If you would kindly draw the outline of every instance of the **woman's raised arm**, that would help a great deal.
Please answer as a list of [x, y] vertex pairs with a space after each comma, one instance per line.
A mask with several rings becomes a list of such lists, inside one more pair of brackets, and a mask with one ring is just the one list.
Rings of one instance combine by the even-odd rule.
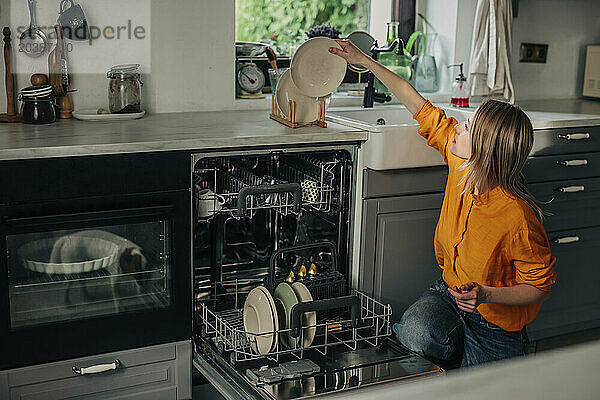
[[420, 109], [426, 100], [404, 79], [391, 71], [364, 53], [348, 40], [336, 40], [342, 49], [331, 47], [330, 52], [343, 58], [350, 64], [358, 64], [367, 68], [395, 95], [398, 100], [404, 104], [409, 111], [413, 114]]

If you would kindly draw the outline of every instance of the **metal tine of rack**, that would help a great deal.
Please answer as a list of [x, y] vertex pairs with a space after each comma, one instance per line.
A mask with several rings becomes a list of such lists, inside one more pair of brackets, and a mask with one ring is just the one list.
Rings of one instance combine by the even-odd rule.
[[[288, 192], [265, 194], [252, 194], [246, 196], [246, 215], [238, 215], [237, 200], [241, 190], [246, 187], [258, 186], [262, 186], [270, 184], [269, 182], [238, 165], [230, 164], [230, 168], [225, 170], [218, 167], [210, 168], [199, 168], [194, 171], [197, 173], [211, 173], [213, 176], [213, 189], [215, 193], [215, 197], [213, 200], [215, 204], [214, 210], [218, 210], [208, 217], [201, 220], [209, 220], [219, 212], [227, 213], [236, 219], [240, 219], [244, 217], [252, 218], [258, 210], [265, 210], [269, 209], [274, 210], [283, 215], [287, 215], [294, 212], [294, 206], [292, 194]], [[223, 196], [225, 200], [225, 204], [219, 209], [216, 205], [217, 199], [217, 195]]]
[[[317, 211], [330, 212], [331, 208], [334, 189], [333, 184], [335, 177], [335, 168], [339, 165], [338, 161], [329, 161], [321, 160], [318, 156], [302, 155], [298, 155], [290, 158], [282, 159], [279, 170], [279, 176], [285, 180], [297, 182], [303, 184], [303, 201], [305, 205], [309, 206]], [[316, 192], [311, 197], [311, 191]], [[309, 183], [312, 182], [313, 186]]]
[[[285, 328], [270, 332], [257, 333], [246, 333], [243, 326], [241, 296], [237, 289], [243, 283], [235, 281], [234, 286], [236, 290], [231, 295], [235, 297], [235, 308], [219, 311], [213, 310], [209, 307], [208, 302], [200, 302], [199, 313], [205, 337], [212, 339], [221, 351], [232, 352], [232, 359], [237, 362], [260, 359], [267, 359], [278, 363], [281, 355], [290, 355], [300, 359], [304, 357], [304, 352], [311, 350], [326, 355], [330, 348], [336, 346], [343, 346], [351, 350], [357, 350], [359, 343], [365, 343], [371, 346], [378, 346], [383, 338], [391, 335], [390, 317], [392, 313], [391, 306], [384, 304], [357, 290], [352, 290], [352, 294], [356, 295], [360, 299], [362, 324], [352, 328], [350, 319], [341, 319], [317, 322], [316, 324], [302, 327], [295, 347], [287, 349], [282, 348], [278, 339], [281, 335], [290, 334], [291, 328]], [[272, 336], [276, 338], [274, 348], [266, 354], [257, 354], [252, 351], [252, 343], [262, 336]], [[305, 330], [315, 328], [317, 333], [311, 346], [303, 347]]]
[[[302, 186], [303, 204], [317, 211], [330, 212], [333, 198], [336, 169], [341, 165], [338, 160], [316, 154], [303, 154], [280, 158], [277, 168], [272, 172], [280, 182], [270, 181], [251, 172], [243, 164], [225, 160], [219, 160], [209, 165], [204, 165], [194, 170], [197, 174], [193, 181], [201, 190], [199, 174], [208, 173], [212, 176], [212, 185], [205, 183], [205, 187], [210, 185], [215, 193], [213, 209], [226, 213], [237, 219], [248, 217], [252, 218], [259, 209], [272, 209], [283, 215], [294, 213], [293, 195], [289, 192], [265, 194], [254, 194], [246, 196], [246, 215], [238, 215], [238, 211], [236, 201], [242, 189], [249, 186], [258, 186], [279, 183], [296, 183]], [[222, 207], [217, 207], [217, 195], [223, 196], [225, 203]], [[212, 215], [201, 219], [210, 220], [218, 211]]]

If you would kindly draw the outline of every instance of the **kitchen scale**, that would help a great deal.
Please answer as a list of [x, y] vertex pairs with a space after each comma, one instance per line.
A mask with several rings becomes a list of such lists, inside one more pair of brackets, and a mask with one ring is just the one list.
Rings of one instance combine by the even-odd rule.
[[259, 99], [265, 97], [261, 90], [265, 87], [266, 80], [263, 73], [252, 60], [252, 58], [263, 54], [269, 46], [263, 43], [241, 42], [236, 42], [236, 98], [247, 99]]

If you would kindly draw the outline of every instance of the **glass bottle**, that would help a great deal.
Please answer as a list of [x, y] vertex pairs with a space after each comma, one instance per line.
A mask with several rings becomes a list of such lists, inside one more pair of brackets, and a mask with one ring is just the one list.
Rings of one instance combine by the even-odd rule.
[[433, 55], [435, 42], [438, 35], [437, 33], [428, 33], [420, 36], [419, 40], [418, 55], [413, 73], [413, 80], [415, 89], [421, 92], [437, 92], [439, 89], [439, 76], [435, 58]]
[[[378, 60], [379, 62], [393, 72], [407, 80], [410, 80], [411, 76], [411, 58], [404, 54], [404, 49], [400, 49], [400, 55], [396, 55], [396, 48], [393, 52], [381, 53]], [[387, 45], [389, 45], [398, 38], [399, 22], [395, 21], [387, 22]], [[375, 87], [378, 92], [391, 93], [389, 89], [380, 81], [376, 77], [375, 82]]]
[[456, 77], [455, 81], [452, 86], [451, 99], [451, 105], [455, 107], [469, 107], [469, 85], [465, 76], [463, 73], [463, 64], [450, 65], [448, 67], [450, 68], [455, 67], [459, 67], [460, 69], [459, 75]]

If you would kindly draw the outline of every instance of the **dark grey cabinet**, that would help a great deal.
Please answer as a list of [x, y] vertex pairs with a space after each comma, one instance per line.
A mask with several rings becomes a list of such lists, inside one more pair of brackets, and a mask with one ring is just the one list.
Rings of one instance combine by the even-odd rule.
[[528, 327], [530, 338], [536, 339], [593, 327], [600, 326], [600, 305], [598, 287], [600, 280], [600, 270], [598, 260], [598, 253], [600, 249], [600, 226], [582, 228], [560, 231], [548, 232], [552, 253], [557, 259], [555, 268], [558, 274], [558, 281], [553, 287], [551, 297], [542, 305], [539, 315]]
[[[192, 348], [190, 340], [141, 348], [27, 367], [0, 372], [0, 399], [15, 400], [56, 400], [70, 398], [101, 399], [105, 400], [128, 399], [178, 400], [191, 398], [191, 370]], [[83, 373], [76, 373], [75, 368]], [[110, 365], [117, 368], [108, 369]], [[105, 372], [97, 372], [101, 368]]]
[[[395, 321], [399, 320], [403, 313], [430, 285], [435, 280], [440, 278], [442, 272], [435, 259], [433, 244], [433, 235], [438, 220], [444, 193], [396, 195], [403, 187], [410, 191], [418, 190], [417, 182], [429, 189], [443, 190], [446, 178], [446, 169], [440, 168], [425, 172], [416, 169], [411, 171], [384, 172], [366, 171], [368, 193], [383, 194], [392, 191], [395, 195], [390, 197], [370, 198], [363, 200], [361, 271], [360, 281], [361, 289], [383, 302], [391, 304]], [[383, 184], [375, 186], [374, 181]], [[407, 181], [414, 184], [407, 185]]]

